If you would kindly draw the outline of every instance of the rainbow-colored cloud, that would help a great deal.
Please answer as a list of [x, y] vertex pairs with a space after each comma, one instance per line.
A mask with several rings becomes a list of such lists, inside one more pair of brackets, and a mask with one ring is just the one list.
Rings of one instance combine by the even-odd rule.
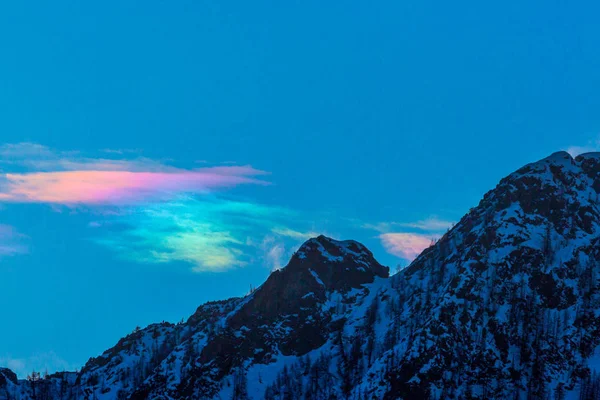
[[231, 187], [242, 184], [257, 184], [264, 185], [268, 183], [254, 177], [265, 173], [248, 166], [242, 167], [219, 167], [171, 172], [133, 172], [129, 171], [89, 170], [45, 172], [15, 174], [11, 173], [4, 174], [0, 190], [0, 201], [11, 202], [33, 202], [69, 205], [84, 204], [92, 205], [99, 204], [134, 204], [152, 199], [159, 200], [166, 200], [178, 193], [203, 193], [213, 189]]
[[298, 226], [297, 218], [292, 221], [293, 212], [281, 208], [225, 198], [223, 191], [239, 185], [269, 185], [263, 178], [267, 173], [249, 166], [232, 165], [185, 169], [123, 151], [103, 152], [114, 157], [122, 157], [133, 154], [135, 158], [86, 157], [77, 152], [59, 152], [38, 144], [22, 143], [0, 146], [0, 167], [8, 168], [12, 171], [0, 175], [0, 203], [40, 203], [72, 207], [92, 211], [99, 220], [90, 221], [88, 226], [95, 232], [92, 240], [113, 250], [119, 257], [138, 262], [158, 263], [181, 262], [192, 264], [195, 271], [220, 271], [245, 265], [256, 258], [276, 266], [280, 262], [273, 257], [282, 257], [286, 242], [297, 242], [306, 238], [307, 234], [290, 226]]
[[[111, 221], [119, 228], [113, 231], [110, 224], [106, 225], [103, 234], [93, 240], [112, 249], [122, 258], [138, 262], [161, 263], [182, 261], [192, 264], [195, 271], [220, 271], [243, 266], [260, 257], [269, 264], [276, 264], [272, 254], [273, 249], [282, 249], [286, 240], [298, 241], [297, 235], [302, 234], [287, 228], [281, 228], [282, 222], [290, 222], [298, 216], [291, 211], [282, 208], [232, 200], [211, 196], [196, 197], [190, 196], [182, 196], [171, 201], [149, 204], [136, 208], [135, 212], [124, 214]], [[264, 249], [265, 238], [269, 238], [269, 247]]]
[[4, 173], [0, 178], [0, 201], [9, 202], [30, 202], [69, 205], [99, 205], [103, 204], [120, 205], [134, 204], [151, 200], [166, 200], [181, 193], [204, 193], [208, 191], [245, 184], [267, 185], [269, 183], [257, 178], [267, 173], [248, 166], [222, 166], [194, 169], [182, 169], [144, 158], [125, 160], [80, 157], [71, 153], [58, 153], [38, 144], [21, 143], [21, 144], [1, 146], [0, 153], [4, 164], [34, 170], [32, 171]]
[[[89, 221], [89, 226], [95, 234], [92, 240], [113, 250], [119, 257], [139, 262], [156, 263], [184, 262], [192, 265], [195, 271], [220, 271], [254, 262], [266, 264], [273, 269], [281, 267], [294, 248], [309, 237], [324, 233], [290, 210], [226, 197], [224, 191], [242, 185], [264, 186], [270, 184], [265, 178], [267, 173], [249, 166], [224, 165], [200, 168], [181, 168], [162, 161], [141, 157], [139, 152], [104, 151], [101, 157], [84, 156], [79, 152], [56, 151], [40, 144], [20, 143], [0, 146], [0, 172], [0, 190], [0, 203], [41, 203], [90, 211], [100, 219]], [[450, 226], [450, 222], [431, 217], [419, 221], [406, 223], [388, 222], [373, 224], [362, 224], [361, 228], [377, 231], [379, 240], [389, 253], [411, 261], [431, 244], [431, 239]], [[12, 238], [8, 227], [0, 225], [0, 256], [27, 252], [25, 248]]]

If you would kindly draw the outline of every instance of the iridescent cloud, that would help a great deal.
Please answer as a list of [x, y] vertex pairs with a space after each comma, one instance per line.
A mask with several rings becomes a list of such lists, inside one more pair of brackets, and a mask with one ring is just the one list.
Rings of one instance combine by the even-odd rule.
[[[57, 151], [36, 143], [19, 143], [0, 146], [0, 171], [9, 171], [0, 174], [0, 203], [47, 203], [60, 212], [65, 205], [75, 212], [89, 212], [96, 218], [87, 224], [97, 236], [94, 240], [115, 250], [121, 257], [141, 262], [165, 263], [175, 261], [191, 263], [197, 271], [211, 270], [215, 271], [245, 265], [251, 257], [251, 241], [258, 243], [275, 228], [283, 229], [281, 236], [302, 234], [286, 227], [276, 220], [287, 215], [283, 209], [221, 199], [224, 190], [240, 185], [269, 185], [263, 178], [266, 173], [249, 166], [225, 165], [187, 169], [174, 166], [162, 161], [141, 157], [139, 151], [103, 150], [103, 157], [88, 157], [77, 151]], [[0, 256], [25, 251], [13, 241], [8, 241], [9, 229], [0, 225]]]
[[264, 173], [247, 166], [245, 167], [218, 167], [176, 172], [88, 171], [72, 171], [42, 172], [18, 174], [5, 174], [0, 185], [0, 201], [51, 203], [68, 205], [77, 204], [132, 204], [152, 199], [163, 200], [179, 193], [202, 193], [212, 189], [236, 186], [242, 184], [268, 184], [254, 177]]
[[411, 233], [387, 233], [379, 235], [383, 245], [389, 253], [410, 261], [416, 258], [422, 251], [430, 246], [432, 242], [432, 238], [426, 235]]
[[[294, 212], [282, 208], [207, 196], [199, 197], [183, 196], [175, 200], [137, 207], [135, 211], [121, 216], [115, 219], [120, 228], [113, 232], [108, 224], [105, 232], [95, 241], [114, 250], [122, 258], [133, 261], [153, 263], [184, 262], [191, 264], [195, 272], [210, 271], [216, 272], [243, 266], [251, 262], [264, 261], [271, 267], [281, 256], [286, 240], [294, 245], [298, 244], [298, 238], [290, 238], [289, 232], [297, 232], [288, 228], [281, 228], [282, 223], [291, 223], [297, 216]], [[265, 251], [264, 245], [266, 240], [274, 244], [268, 250], [277, 249], [263, 257], [259, 255]], [[101, 229], [105, 227], [96, 224], [96, 229]], [[282, 234], [273, 233], [280, 229]]]
[[151, 159], [140, 157], [132, 159], [112, 159], [83, 157], [77, 152], [57, 152], [39, 144], [27, 143], [0, 146], [1, 164], [10, 167], [24, 169], [26, 171], [14, 171], [0, 175], [0, 201], [9, 202], [28, 202], [70, 205], [86, 204], [93, 205], [121, 205], [134, 204], [151, 200], [165, 200], [181, 193], [199, 193], [246, 184], [267, 185], [266, 181], [259, 179], [266, 172], [255, 169], [250, 166], [224, 166], [190, 169], [181, 169]]
[[[249, 166], [224, 165], [201, 168], [180, 168], [163, 161], [142, 157], [140, 151], [102, 150], [102, 157], [90, 157], [76, 151], [57, 151], [36, 143], [21, 143], [0, 146], [0, 171], [7, 170], [11, 172], [0, 173], [0, 203], [39, 203], [50, 204], [54, 210], [62, 211], [66, 205], [72, 212], [90, 213], [95, 219], [88, 222], [93, 241], [112, 249], [119, 257], [137, 262], [154, 263], [169, 263], [178, 262], [191, 264], [194, 271], [221, 271], [251, 263], [266, 265], [270, 268], [280, 268], [298, 245], [305, 240], [324, 232], [307, 223], [296, 213], [284, 208], [257, 204], [250, 201], [236, 201], [225, 197], [223, 190], [240, 185], [269, 185], [264, 179], [266, 173]], [[389, 252], [410, 259], [415, 257], [430, 241], [421, 235], [393, 232], [398, 228], [423, 230], [444, 228], [449, 224], [434, 217], [413, 223], [384, 223], [363, 227], [376, 230], [381, 234], [380, 238]], [[0, 248], [0, 254], [21, 251], [15, 247]]]

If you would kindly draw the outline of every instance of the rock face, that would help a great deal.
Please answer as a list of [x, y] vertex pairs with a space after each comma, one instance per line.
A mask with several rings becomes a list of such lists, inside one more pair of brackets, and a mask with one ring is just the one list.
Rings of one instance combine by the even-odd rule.
[[321, 236], [303, 243], [285, 268], [272, 274], [262, 286], [248, 296], [204, 304], [184, 324], [156, 324], [133, 332], [99, 357], [91, 359], [79, 373], [56, 374], [36, 382], [19, 381], [11, 371], [0, 368], [0, 398], [27, 399], [399, 399], [600, 399], [600, 154], [590, 153], [574, 158], [563, 152], [524, 167], [504, 179], [434, 245], [424, 251], [410, 266], [388, 279], [388, 269], [379, 264], [365, 247], [355, 241], [338, 241]]

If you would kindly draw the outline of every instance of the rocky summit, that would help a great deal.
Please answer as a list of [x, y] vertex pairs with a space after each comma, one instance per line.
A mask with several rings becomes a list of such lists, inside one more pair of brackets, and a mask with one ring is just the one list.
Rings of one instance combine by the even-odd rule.
[[19, 380], [9, 369], [0, 369], [0, 399], [438, 399], [600, 399], [600, 153], [587, 153], [574, 158], [562, 151], [524, 167], [505, 178], [436, 243], [424, 251], [407, 267], [389, 278], [389, 269], [379, 264], [368, 249], [356, 241], [338, 241], [322, 236], [306, 241], [292, 257], [287, 266], [272, 273], [265, 283], [247, 296], [204, 304], [185, 322], [156, 324], [134, 331], [98, 357], [90, 359], [81, 370]]

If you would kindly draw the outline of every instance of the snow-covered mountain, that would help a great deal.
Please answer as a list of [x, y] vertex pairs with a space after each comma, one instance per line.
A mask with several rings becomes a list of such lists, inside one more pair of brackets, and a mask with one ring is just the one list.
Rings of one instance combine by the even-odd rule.
[[505, 178], [435, 244], [423, 252], [409, 267], [388, 278], [388, 268], [379, 264], [368, 249], [355, 241], [338, 241], [322, 236], [304, 242], [285, 268], [275, 272], [256, 291], [244, 297], [203, 304], [184, 324], [154, 324], [131, 333], [97, 358], [92, 358], [79, 373], [62, 373], [30, 381], [18, 380], [12, 371], [0, 368], [0, 399], [438, 399], [600, 399], [600, 153], [583, 154], [574, 159], [567, 153], [561, 152], [524, 167]]

